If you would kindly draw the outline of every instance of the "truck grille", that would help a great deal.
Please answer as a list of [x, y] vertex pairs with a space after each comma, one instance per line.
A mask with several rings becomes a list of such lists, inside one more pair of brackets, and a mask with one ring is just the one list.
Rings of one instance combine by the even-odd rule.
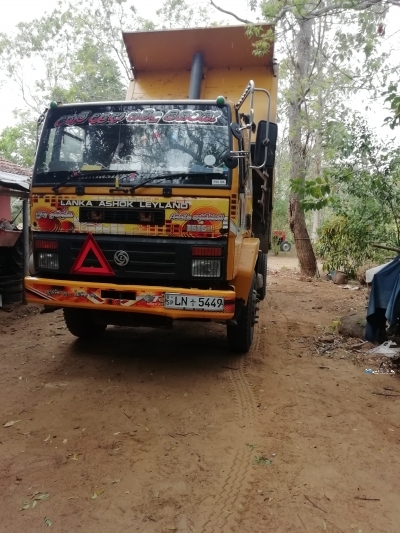
[[[34, 242], [56, 242], [59, 262], [59, 270], [43, 270], [46, 276], [57, 279], [84, 279], [97, 280], [102, 282], [112, 279], [113, 283], [124, 283], [133, 284], [139, 283], [157, 285], [178, 281], [183, 286], [191, 287], [194, 281], [198, 284], [203, 277], [199, 274], [204, 272], [206, 260], [213, 261], [212, 266], [215, 270], [204, 278], [207, 284], [211, 280], [218, 280], [222, 281], [226, 279], [226, 264], [227, 242], [226, 236], [218, 240], [201, 239], [146, 237], [123, 235], [94, 234], [93, 238], [108, 262], [115, 275], [106, 280], [101, 272], [99, 259], [94, 252], [95, 248], [85, 247], [85, 256], [77, 260], [87, 239], [87, 234], [58, 234], [42, 232], [38, 236], [38, 240], [34, 234]], [[127, 254], [129, 258], [128, 264], [124, 265], [121, 257], [125, 259]], [[80, 264], [79, 268], [71, 272], [73, 265]], [[88, 273], [87, 267], [93, 267], [93, 274]], [[214, 264], [218, 261], [218, 269]]]
[[[98, 243], [107, 260], [117, 275], [120, 273], [125, 276], [138, 274], [143, 276], [150, 277], [157, 275], [172, 276], [175, 274], [176, 260], [176, 247], [174, 244], [164, 243], [125, 242], [97, 238]], [[128, 253], [130, 260], [126, 266], [120, 267], [115, 263], [114, 258], [115, 253], [121, 249]], [[81, 249], [84, 241], [74, 241], [70, 243], [72, 253], [71, 264], [73, 264]], [[98, 262], [96, 258], [89, 253], [84, 263], [84, 266], [98, 266]]]
[[79, 211], [79, 222], [96, 223], [100, 222], [104, 223], [123, 224], [133, 224], [157, 226], [163, 226], [165, 223], [165, 209], [123, 209], [101, 208], [92, 208], [82, 207]]

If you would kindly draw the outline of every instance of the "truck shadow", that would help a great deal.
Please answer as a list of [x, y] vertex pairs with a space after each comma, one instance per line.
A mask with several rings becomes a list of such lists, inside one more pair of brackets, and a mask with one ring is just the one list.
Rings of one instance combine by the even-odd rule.
[[161, 372], [165, 375], [189, 374], [193, 375], [219, 371], [226, 365], [231, 365], [233, 357], [228, 348], [226, 340], [226, 330], [225, 326], [212, 323], [182, 323], [175, 324], [172, 330], [140, 328], [109, 327], [103, 335], [97, 339], [89, 341], [85, 340], [77, 340], [69, 345], [64, 363], [69, 377], [89, 373], [101, 379], [137, 379], [138, 375], [142, 373]]

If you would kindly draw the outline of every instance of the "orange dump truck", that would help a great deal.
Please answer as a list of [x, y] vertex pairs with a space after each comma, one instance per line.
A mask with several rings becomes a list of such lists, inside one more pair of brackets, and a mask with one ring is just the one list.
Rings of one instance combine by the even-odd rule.
[[63, 307], [67, 328], [78, 337], [98, 336], [108, 325], [171, 327], [174, 320], [213, 321], [226, 324], [228, 344], [233, 351], [244, 353], [250, 348], [257, 316], [258, 301], [265, 297], [267, 253], [270, 245], [276, 130], [277, 65], [273, 60], [273, 44], [265, 56], [255, 57], [252, 44], [242, 27], [235, 27], [127, 33], [123, 35], [133, 74], [125, 101], [69, 104], [52, 103], [42, 118], [42, 128], [34, 169], [31, 193], [31, 226], [33, 233], [33, 266], [25, 281], [25, 292], [28, 302], [45, 305], [48, 310]]

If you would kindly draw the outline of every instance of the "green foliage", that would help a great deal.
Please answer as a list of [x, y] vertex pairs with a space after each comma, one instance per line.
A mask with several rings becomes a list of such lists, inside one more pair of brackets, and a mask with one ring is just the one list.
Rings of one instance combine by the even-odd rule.
[[71, 64], [71, 80], [73, 80], [68, 89], [60, 87], [55, 87], [52, 91], [50, 100], [69, 102], [123, 100], [125, 96], [126, 89], [122, 83], [120, 72], [114, 60], [105, 52], [105, 48], [103, 44], [94, 42], [88, 38], [85, 38], [81, 46], [77, 51], [74, 59]]
[[273, 29], [268, 29], [267, 31], [263, 31], [260, 26], [249, 25], [246, 29], [246, 35], [250, 38], [255, 36], [259, 39], [253, 44], [254, 49], [253, 53], [257, 56], [262, 56], [268, 53], [271, 45], [274, 41], [275, 33]]
[[344, 215], [335, 215], [327, 221], [323, 223], [319, 230], [319, 239], [315, 247], [317, 255], [324, 263], [324, 270], [330, 271], [335, 270], [342, 270], [351, 276], [355, 276], [357, 269], [368, 261], [380, 261], [382, 254], [369, 245], [374, 240], [380, 240], [382, 236], [382, 231], [385, 231], [384, 225], [376, 225], [376, 213], [367, 209], [360, 203], [351, 211]]
[[385, 118], [384, 123], [388, 124], [392, 130], [393, 129], [400, 124], [400, 95], [398, 91], [398, 84], [392, 84], [388, 87], [387, 91], [382, 94], [387, 97], [384, 100], [390, 104], [391, 116]]
[[22, 218], [23, 220], [22, 213], [22, 200], [18, 198], [13, 198], [11, 201], [11, 220], [16, 224], [22, 223]]
[[[17, 112], [17, 121], [0, 132], [0, 154], [11, 161], [27, 166], [33, 166], [36, 139], [36, 117], [53, 100], [67, 103], [74, 102], [119, 100], [124, 100], [126, 83], [122, 78], [130, 76], [130, 67], [127, 63], [121, 32], [122, 24], [126, 30], [150, 25], [137, 17], [134, 8], [128, 5], [127, 0], [88, 0], [83, 3], [59, 3], [53, 12], [30, 22], [17, 24], [17, 33], [12, 37], [5, 34], [0, 34], [0, 69], [15, 81], [21, 92], [26, 105], [31, 111]], [[25, 70], [30, 67], [32, 62], [37, 70], [36, 76], [27, 76]]]
[[209, 8], [194, 6], [184, 0], [166, 0], [161, 9], [157, 10], [156, 13], [162, 21], [162, 28], [176, 28], [205, 27], [215, 25], [217, 24], [210, 19]]
[[32, 167], [34, 162], [34, 156], [36, 144], [36, 120], [32, 120], [29, 113], [21, 113], [16, 123], [12, 126], [7, 127], [0, 133], [0, 156], [8, 160], [26, 167]]
[[325, 169], [326, 180], [330, 185], [330, 204], [334, 215], [321, 226], [317, 251], [327, 270], [342, 268], [351, 275], [368, 260], [378, 260], [381, 254], [371, 247], [371, 243], [377, 242], [400, 246], [400, 149], [395, 145], [377, 140], [362, 118], [358, 117], [352, 122], [347, 124], [347, 134], [337, 146], [337, 155], [329, 168]]
[[64, 0], [64, 4], [68, 4], [69, 10], [72, 14], [72, 25], [76, 33], [81, 37], [89, 38], [94, 43], [101, 47], [114, 61], [120, 70], [125, 80], [130, 79], [131, 73], [131, 66], [126, 55], [125, 46], [121, 35], [123, 31], [153, 30], [155, 26], [153, 23], [138, 16], [136, 9], [130, 0], [70, 0], [66, 2]]
[[322, 177], [318, 177], [314, 179], [310, 179], [305, 181], [300, 178], [290, 181], [292, 191], [298, 193], [301, 199], [300, 204], [304, 211], [316, 210], [320, 210], [332, 203], [334, 199], [330, 196], [331, 192], [331, 187], [328, 175]]

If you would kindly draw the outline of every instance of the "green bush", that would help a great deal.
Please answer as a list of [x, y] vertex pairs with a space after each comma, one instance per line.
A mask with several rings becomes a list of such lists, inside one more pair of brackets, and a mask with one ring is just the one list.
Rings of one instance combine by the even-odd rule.
[[323, 224], [319, 231], [319, 239], [316, 245], [316, 251], [317, 255], [323, 262], [323, 267], [325, 271], [340, 270], [346, 272], [350, 277], [355, 277], [357, 270], [368, 261], [376, 262], [378, 263], [383, 262], [385, 254], [381, 251], [372, 247], [371, 242], [382, 240], [382, 228], [377, 227], [375, 216], [370, 219], [368, 209], [365, 209], [363, 214], [357, 210], [347, 215], [335, 215]]

